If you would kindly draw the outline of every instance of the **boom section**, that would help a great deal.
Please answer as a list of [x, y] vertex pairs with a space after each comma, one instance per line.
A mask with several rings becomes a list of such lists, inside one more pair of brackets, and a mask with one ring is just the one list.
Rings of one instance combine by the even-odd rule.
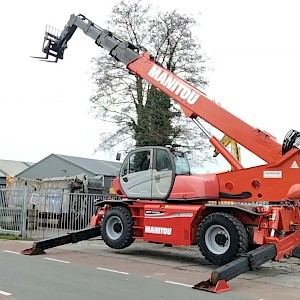
[[205, 93], [197, 89], [173, 73], [158, 64], [144, 48], [134, 45], [128, 41], [124, 41], [109, 31], [101, 28], [82, 15], [74, 15], [73, 13], [64, 29], [60, 34], [53, 34], [49, 29], [45, 34], [43, 52], [46, 53], [46, 59], [50, 55], [55, 57], [56, 61], [63, 58], [64, 51], [67, 47], [67, 43], [74, 33], [77, 28], [80, 28], [85, 34], [94, 39], [96, 44], [109, 52], [109, 54], [117, 60], [125, 64], [128, 70], [133, 74], [140, 77], [159, 89], [177, 102], [187, 117], [194, 119], [200, 118], [213, 126], [268, 163], [274, 163], [278, 161], [282, 158], [281, 145], [277, 142], [275, 138], [266, 132], [251, 126], [226, 110], [208, 98]]
[[73, 35], [77, 28], [79, 28], [88, 36], [94, 39], [95, 43], [109, 52], [109, 54], [117, 60], [127, 65], [130, 62], [139, 58], [139, 51], [141, 48], [119, 38], [108, 30], [103, 29], [81, 14], [77, 15], [72, 14], [68, 22], [65, 26], [63, 32], [49, 26], [46, 29], [44, 40], [43, 52], [46, 53], [46, 58], [50, 55], [55, 57], [57, 62], [58, 59], [63, 59], [63, 55], [69, 41]]
[[251, 126], [226, 110], [208, 98], [205, 93], [197, 89], [173, 73], [161, 66], [152, 59], [146, 51], [141, 55], [139, 59], [129, 64], [127, 67], [131, 72], [144, 79], [156, 87], [175, 100], [181, 107], [186, 116], [195, 119], [200, 118], [204, 120], [227, 135], [266, 162], [271, 163], [278, 161], [282, 158], [281, 150], [281, 146], [274, 137], [267, 133]]

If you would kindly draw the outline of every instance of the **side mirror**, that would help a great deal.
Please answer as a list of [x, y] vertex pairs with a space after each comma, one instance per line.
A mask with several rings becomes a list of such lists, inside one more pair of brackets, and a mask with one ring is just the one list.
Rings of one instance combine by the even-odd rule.
[[119, 161], [121, 160], [121, 154], [119, 151], [116, 156], [116, 160]]

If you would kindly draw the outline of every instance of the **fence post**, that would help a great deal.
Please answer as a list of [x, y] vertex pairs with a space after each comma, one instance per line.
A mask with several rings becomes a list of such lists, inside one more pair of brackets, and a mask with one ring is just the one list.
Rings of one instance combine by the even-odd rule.
[[27, 210], [27, 193], [26, 184], [23, 191], [23, 192], [22, 215], [22, 221], [21, 234], [22, 238], [25, 238], [26, 236], [26, 226]]

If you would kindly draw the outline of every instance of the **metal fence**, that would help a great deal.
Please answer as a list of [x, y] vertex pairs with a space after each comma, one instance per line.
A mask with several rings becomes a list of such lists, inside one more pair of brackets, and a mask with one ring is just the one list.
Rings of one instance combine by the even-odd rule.
[[94, 212], [94, 208], [93, 203], [95, 199], [100, 199], [107, 198], [108, 195], [73, 193], [62, 191], [50, 191], [48, 190], [36, 192], [30, 192], [25, 189], [19, 190], [0, 189], [0, 233], [11, 233], [35, 239], [62, 235], [72, 231], [82, 229], [87, 227]]
[[[24, 190], [20, 190], [0, 189], [0, 233], [8, 233], [21, 234], [23, 225], [24, 221], [25, 222], [23, 213], [25, 204]], [[12, 203], [16, 203], [16, 205], [12, 205]]]

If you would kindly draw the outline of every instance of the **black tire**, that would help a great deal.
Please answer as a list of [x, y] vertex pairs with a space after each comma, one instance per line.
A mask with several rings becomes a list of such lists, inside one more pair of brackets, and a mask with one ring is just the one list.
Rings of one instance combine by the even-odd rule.
[[197, 233], [197, 243], [201, 253], [208, 261], [215, 265], [220, 266], [228, 263], [234, 260], [247, 251], [248, 247], [248, 234], [244, 225], [236, 218], [229, 214], [220, 212], [221, 213], [213, 213], [207, 216], [199, 225]]
[[133, 234], [133, 221], [131, 213], [129, 209], [120, 206], [116, 206], [107, 211], [103, 218], [103, 223], [102, 221], [101, 229], [102, 237], [105, 243], [110, 247], [116, 249], [123, 249], [131, 245], [134, 241]]
[[248, 235], [248, 248], [247, 252], [248, 252], [257, 248], [261, 245], [258, 244], [254, 244], [253, 240], [254, 232], [255, 228], [252, 226], [247, 226], [246, 228]]

